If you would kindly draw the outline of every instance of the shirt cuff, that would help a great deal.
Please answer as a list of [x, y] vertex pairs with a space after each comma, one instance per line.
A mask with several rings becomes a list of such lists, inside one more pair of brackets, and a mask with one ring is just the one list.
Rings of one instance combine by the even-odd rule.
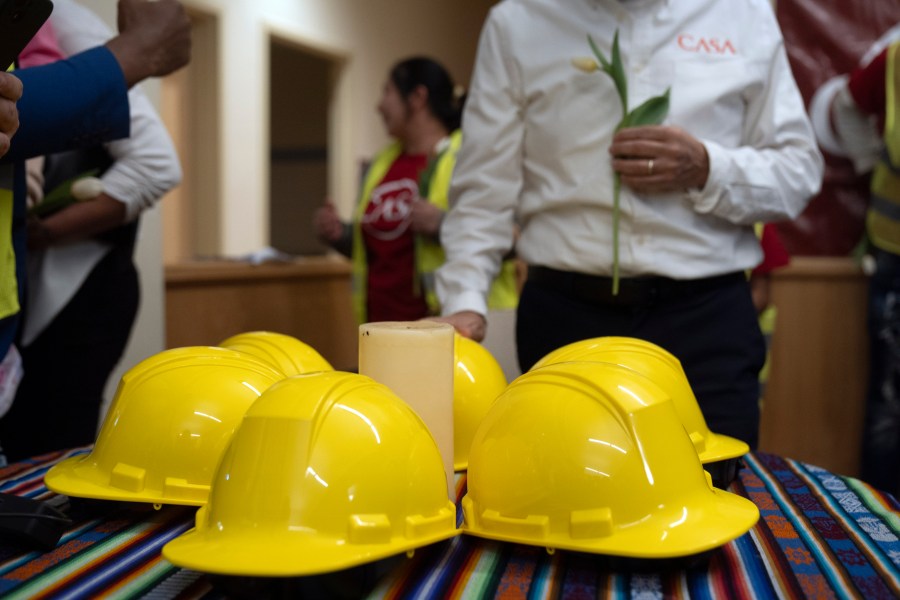
[[464, 291], [459, 294], [445, 301], [442, 306], [442, 315], [447, 316], [464, 311], [470, 311], [475, 312], [483, 316], [487, 316], [487, 304], [483, 295], [475, 291]]
[[693, 206], [695, 211], [702, 214], [711, 213], [719, 199], [719, 191], [722, 187], [722, 182], [725, 181], [724, 173], [726, 169], [726, 161], [724, 149], [716, 143], [704, 140], [703, 143], [707, 153], [709, 165], [709, 171], [705, 186], [701, 189], [692, 188], [685, 191], [686, 196]]

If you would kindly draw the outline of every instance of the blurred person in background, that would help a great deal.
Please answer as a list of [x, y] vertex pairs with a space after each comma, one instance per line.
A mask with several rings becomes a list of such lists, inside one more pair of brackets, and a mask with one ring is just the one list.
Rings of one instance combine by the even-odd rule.
[[858, 174], [870, 173], [870, 196], [866, 219], [866, 251], [862, 265], [869, 277], [869, 288], [867, 321], [870, 366], [862, 444], [861, 478], [876, 487], [895, 495], [900, 494], [900, 27], [894, 27], [872, 45], [853, 72], [833, 78], [821, 86], [810, 104], [817, 135], [824, 148], [838, 155], [849, 158]]
[[[413, 57], [397, 62], [390, 71], [377, 107], [388, 134], [395, 140], [375, 156], [364, 177], [352, 223], [342, 223], [333, 204], [327, 202], [315, 215], [315, 226], [319, 239], [353, 260], [353, 305], [358, 322], [415, 320], [440, 313], [434, 286], [434, 271], [445, 261], [440, 242], [440, 227], [447, 210], [447, 192], [461, 141], [460, 122], [463, 101], [446, 69], [435, 60], [425, 57]], [[490, 304], [493, 309], [512, 309], [517, 305], [517, 293], [514, 262], [507, 260], [491, 289]]]
[[[140, 215], [180, 182], [181, 170], [173, 143], [151, 103], [138, 85], [129, 90], [130, 136], [112, 143], [28, 160], [30, 214], [27, 231], [28, 288], [18, 344], [25, 371], [10, 411], [0, 421], [0, 439], [8, 460], [17, 460], [55, 450], [90, 444], [94, 441], [105, 387], [128, 342], [140, 302], [138, 274], [133, 257]], [[108, 41], [114, 34], [98, 16], [73, 0], [55, 0], [50, 20], [20, 58], [22, 66], [52, 62], [54, 44], [63, 59]], [[72, 186], [80, 186], [78, 201], [73, 197]]]
[[[8, 97], [4, 88], [10, 80], [21, 80], [22, 95], [17, 104], [19, 127], [0, 163], [0, 328], [0, 416], [8, 411], [22, 375], [22, 360], [13, 341], [19, 330], [20, 306], [24, 303], [25, 277], [26, 188], [25, 159], [75, 148], [91, 147], [103, 142], [129, 136], [129, 122], [127, 90], [148, 77], [165, 76], [189, 63], [191, 50], [190, 21], [178, 0], [120, 0], [118, 4], [119, 33], [104, 44], [52, 64], [15, 70], [15, 76], [0, 77], [0, 94]], [[0, 116], [0, 126], [6, 132], [5, 113]]]
[[[581, 339], [604, 336], [632, 336], [660, 345], [680, 360], [710, 429], [756, 446], [759, 433], [759, 377], [766, 351], [746, 275], [763, 257], [753, 224], [797, 217], [821, 185], [823, 161], [787, 59], [782, 35], [768, 0], [659, 0], [559, 4], [551, 0], [506, 0], [493, 6], [482, 31], [463, 123], [463, 142], [451, 189], [451, 208], [441, 229], [447, 261], [437, 272], [437, 287], [444, 316], [461, 334], [480, 340], [486, 333], [486, 286], [511, 248], [529, 266], [517, 313], [516, 335], [519, 364], [523, 371], [556, 348]], [[593, 57], [588, 35], [608, 58], [617, 39], [622, 65], [614, 80]], [[658, 125], [631, 126], [624, 120], [649, 101]]]

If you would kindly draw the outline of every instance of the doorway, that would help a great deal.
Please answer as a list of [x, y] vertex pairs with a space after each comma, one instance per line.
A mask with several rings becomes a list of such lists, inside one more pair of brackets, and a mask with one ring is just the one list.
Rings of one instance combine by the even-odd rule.
[[328, 248], [317, 240], [313, 224], [314, 212], [324, 201], [328, 192], [329, 160], [329, 124], [337, 66], [328, 57], [277, 37], [271, 37], [270, 42], [270, 192], [269, 232], [271, 246], [290, 255], [322, 255]]

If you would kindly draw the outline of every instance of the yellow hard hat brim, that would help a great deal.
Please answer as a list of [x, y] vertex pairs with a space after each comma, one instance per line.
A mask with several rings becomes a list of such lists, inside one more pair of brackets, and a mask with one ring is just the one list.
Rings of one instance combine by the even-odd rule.
[[706, 464], [740, 457], [746, 454], [750, 451], [749, 445], [742, 441], [732, 437], [711, 432], [704, 451], [698, 454], [701, 463]]
[[134, 492], [95, 483], [95, 481], [105, 477], [95, 463], [91, 461], [90, 455], [70, 457], [54, 466], [46, 473], [44, 480], [46, 487], [56, 493], [72, 497], [105, 500], [195, 506], [206, 505], [210, 487], [194, 485], [181, 487], [181, 496], [164, 494], [157, 491], [145, 490]]
[[261, 533], [250, 536], [244, 530], [232, 540], [223, 540], [221, 534], [210, 535], [195, 528], [166, 544], [162, 551], [163, 557], [180, 567], [213, 574], [270, 577], [305, 576], [337, 571], [376, 561], [455, 537], [460, 533], [458, 529], [424, 538], [397, 543], [373, 544], [349, 544], [323, 538], [311, 532], [307, 535], [300, 535], [296, 532], [283, 536]]
[[662, 527], [657, 522], [653, 524], [643, 523], [617, 529], [613, 535], [580, 541], [567, 536], [549, 536], [540, 543], [536, 540], [525, 540], [480, 529], [475, 531], [465, 522], [462, 527], [463, 533], [493, 540], [543, 546], [549, 549], [557, 549], [633, 558], [660, 559], [685, 557], [711, 550], [738, 538], [751, 529], [759, 519], [759, 510], [752, 502], [738, 495], [716, 489], [711, 492], [715, 497], [690, 508], [684, 507], [680, 517]]

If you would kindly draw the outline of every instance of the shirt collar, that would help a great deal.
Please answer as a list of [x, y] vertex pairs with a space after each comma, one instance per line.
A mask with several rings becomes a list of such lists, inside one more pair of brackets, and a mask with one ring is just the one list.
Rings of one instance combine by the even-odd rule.
[[621, 15], [630, 15], [630, 7], [636, 9], [644, 9], [655, 6], [656, 13], [655, 16], [657, 20], [668, 20], [671, 16], [671, 8], [672, 0], [590, 0], [590, 4], [601, 5], [605, 5]]

